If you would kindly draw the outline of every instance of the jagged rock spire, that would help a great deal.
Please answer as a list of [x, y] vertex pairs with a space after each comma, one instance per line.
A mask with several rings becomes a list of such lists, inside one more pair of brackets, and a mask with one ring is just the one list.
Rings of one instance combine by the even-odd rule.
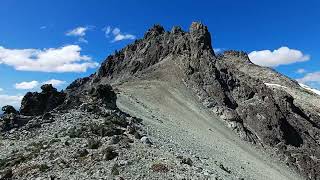
[[206, 26], [199, 22], [192, 22], [192, 23], [189, 29], [189, 32], [193, 40], [197, 44], [198, 48], [205, 50], [212, 50], [213, 53], [211, 41], [211, 36], [209, 31], [208, 30], [207, 26]]
[[117, 77], [115, 76], [127, 77], [151, 66], [166, 58], [167, 56], [172, 55], [176, 56], [185, 55], [193, 58], [208, 57], [211, 59], [215, 57], [211, 43], [211, 36], [206, 26], [198, 22], [193, 22], [190, 27], [189, 32], [183, 31], [181, 27], [175, 26], [170, 32], [166, 32], [162, 25], [155, 25], [147, 31], [142, 39], [136, 41], [132, 44], [123, 49], [117, 53], [109, 57], [102, 63], [101, 67], [94, 78], [94, 82], [99, 82], [104, 77], [111, 79]]
[[165, 31], [165, 29], [163, 28], [164, 27], [158, 24], [156, 24], [146, 32], [144, 38], [146, 38], [152, 36], [156, 36], [164, 33]]

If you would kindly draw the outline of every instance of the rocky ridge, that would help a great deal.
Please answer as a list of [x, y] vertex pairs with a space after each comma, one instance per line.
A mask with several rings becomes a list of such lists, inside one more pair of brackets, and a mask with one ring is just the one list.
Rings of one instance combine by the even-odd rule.
[[110, 56], [103, 62], [99, 70], [83, 86], [91, 86], [102, 82], [115, 83], [124, 82], [133, 77], [146, 76], [155, 64], [165, 60], [173, 61], [182, 75], [181, 79], [187, 87], [193, 90], [203, 104], [222, 119], [233, 130], [243, 139], [263, 147], [272, 149], [272, 151], [282, 154], [287, 163], [298, 169], [304, 175], [310, 179], [320, 179], [319, 149], [320, 145], [319, 133], [320, 117], [318, 113], [296, 101], [294, 97], [284, 90], [267, 87], [266, 82], [275, 82], [303, 92], [298, 83], [268, 68], [263, 68], [252, 64], [246, 53], [235, 51], [227, 51], [219, 55], [215, 55], [212, 48], [211, 37], [207, 27], [199, 23], [192, 23], [188, 33], [175, 26], [170, 32], [165, 31], [163, 27], [156, 25], [147, 32], [143, 39], [139, 40]]

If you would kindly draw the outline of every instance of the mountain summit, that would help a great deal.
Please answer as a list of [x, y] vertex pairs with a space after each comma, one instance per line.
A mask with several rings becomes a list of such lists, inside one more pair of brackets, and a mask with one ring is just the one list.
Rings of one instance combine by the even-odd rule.
[[[52, 159], [43, 172], [36, 171], [36, 174], [47, 175], [51, 172], [56, 177], [63, 178], [60, 172], [66, 176], [75, 171], [75, 164], [82, 171], [76, 178], [106, 176], [116, 177], [128, 179], [175, 179], [181, 178], [204, 179], [216, 178], [231, 179], [239, 178], [252, 179], [300, 179], [292, 170], [309, 179], [320, 179], [320, 97], [301, 86], [295, 81], [269, 68], [261, 67], [252, 63], [246, 53], [232, 50], [219, 54], [214, 54], [210, 33], [205, 25], [194, 21], [187, 32], [178, 27], [173, 27], [171, 31], [166, 31], [161, 25], [155, 25], [146, 32], [143, 38], [108, 56], [96, 73], [88, 77], [78, 79], [71, 83], [64, 92], [47, 92], [27, 94], [22, 103], [29, 102], [28, 106], [23, 103], [20, 113], [7, 113], [3, 118], [2, 132], [7, 144], [10, 138], [15, 138], [14, 143], [23, 143], [29, 148], [30, 139], [40, 134], [39, 139], [32, 139], [32, 143], [42, 142], [47, 148], [38, 152], [37, 156], [32, 156], [12, 166], [7, 163], [0, 168], [11, 172], [11, 177], [36, 177], [32, 174], [15, 174], [32, 159], [40, 163], [49, 156], [42, 152], [53, 151]], [[71, 143], [75, 151], [79, 152], [77, 161], [72, 159], [71, 154], [65, 146], [66, 142]], [[32, 105], [35, 100], [51, 104], [40, 107]], [[43, 138], [59, 141], [49, 145]], [[112, 161], [113, 165], [103, 166], [105, 160]], [[17, 157], [9, 153], [3, 156], [10, 159]], [[71, 170], [58, 170], [61, 164]], [[13, 144], [13, 149], [23, 152], [28, 150], [21, 150]], [[65, 157], [69, 163], [62, 162]], [[44, 101], [42, 97], [51, 97]], [[98, 168], [102, 168], [101, 172], [96, 172]], [[43, 107], [51, 108], [44, 111]], [[24, 133], [30, 134], [24, 137]], [[61, 151], [62, 155], [56, 154]], [[40, 112], [37, 108], [42, 108]]]

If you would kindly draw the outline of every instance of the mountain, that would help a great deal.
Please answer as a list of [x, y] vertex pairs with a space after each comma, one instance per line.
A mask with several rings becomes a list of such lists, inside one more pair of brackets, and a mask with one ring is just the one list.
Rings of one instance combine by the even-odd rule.
[[245, 52], [233, 51], [226, 51], [222, 54], [215, 54], [212, 47], [211, 36], [206, 26], [200, 23], [194, 22], [186, 33], [179, 27], [173, 27], [169, 33], [161, 25], [156, 25], [147, 31], [143, 38], [108, 56], [96, 73], [90, 76], [76, 80], [68, 86], [64, 92], [58, 92], [50, 85], [43, 86], [41, 93], [28, 93], [22, 102], [20, 113], [7, 113], [2, 119], [3, 144], [1, 153], [5, 148], [13, 151], [1, 154], [2, 161], [1, 166], [3, 176], [18, 178], [33, 178], [40, 177], [93, 179], [102, 177], [124, 179], [301, 179], [320, 179], [320, 96], [301, 86], [295, 81], [269, 68], [261, 67], [252, 63]]
[[316, 89], [314, 89], [306, 85], [302, 84], [300, 84], [300, 86], [318, 95], [320, 95], [320, 91]]

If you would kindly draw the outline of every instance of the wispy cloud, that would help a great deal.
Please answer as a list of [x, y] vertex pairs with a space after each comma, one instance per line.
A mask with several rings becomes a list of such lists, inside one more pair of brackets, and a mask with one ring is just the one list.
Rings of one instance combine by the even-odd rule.
[[82, 26], [78, 27], [74, 29], [67, 31], [66, 34], [68, 36], [85, 36], [86, 34], [87, 29], [88, 31], [88, 27], [80, 27]]
[[55, 79], [51, 79], [51, 80], [46, 81], [41, 84], [51, 84], [55, 87], [60, 86], [66, 83], [66, 81], [59, 80]]
[[2, 87], [1, 89], [0, 87], [0, 92], [3, 91]]
[[303, 54], [300, 50], [291, 49], [287, 47], [279, 47], [281, 48], [272, 51], [268, 50], [254, 51], [250, 53], [249, 52], [249, 57], [252, 62], [258, 65], [270, 67], [275, 67], [281, 65], [285, 65], [300, 62], [308, 61], [311, 57], [308, 55]]
[[112, 26], [108, 26], [102, 29], [105, 32], [105, 36], [108, 38], [112, 38], [111, 42], [115, 42], [125, 40], [131, 39], [130, 40], [136, 39], [136, 36], [131, 34], [126, 33], [122, 33], [120, 29], [116, 27], [114, 28], [110, 27]]
[[81, 37], [79, 39], [78, 37], [78, 42], [82, 43], [86, 43], [87, 45], [88, 42], [85, 38]]
[[51, 48], [42, 50], [40, 49], [8, 49], [0, 46], [0, 64], [3, 64], [14, 67], [16, 70], [23, 71], [28, 71], [51, 72], [56, 72], [60, 73], [65, 72], [86, 72], [88, 68], [94, 68], [100, 65], [96, 62], [91, 61], [91, 57], [85, 55], [81, 55], [81, 47], [77, 45], [67, 45], [62, 47], [56, 48]]
[[33, 89], [37, 88], [41, 85], [46, 84], [51, 84], [55, 87], [58, 87], [66, 83], [66, 81], [59, 80], [55, 79], [51, 79], [43, 82], [40, 82], [35, 80], [31, 81], [26, 81], [18, 83], [17, 83], [14, 85], [16, 89], [23, 89], [21, 90]]
[[16, 89], [24, 89], [22, 90], [32, 89], [36, 88], [39, 84], [39, 82], [37, 81], [29, 81], [31, 82], [26, 82], [16, 83], [15, 86]]
[[101, 30], [105, 32], [105, 36], [108, 37], [109, 37], [109, 35], [111, 31], [111, 27], [109, 26], [105, 27]]
[[86, 32], [91, 29], [95, 27], [93, 26], [81, 26], [79, 27], [78, 27], [74, 29], [67, 31], [66, 34], [67, 36], [71, 36], [78, 37], [78, 42], [81, 43], [88, 43], [88, 40], [85, 39]]
[[309, 84], [313, 85], [320, 86], [320, 71], [316, 72], [308, 73], [303, 77], [296, 80], [299, 82], [305, 84]]
[[303, 74], [307, 72], [305, 69], [301, 68], [297, 70], [296, 73], [301, 74]]
[[42, 30], [47, 28], [47, 26], [41, 26], [40, 29]]

